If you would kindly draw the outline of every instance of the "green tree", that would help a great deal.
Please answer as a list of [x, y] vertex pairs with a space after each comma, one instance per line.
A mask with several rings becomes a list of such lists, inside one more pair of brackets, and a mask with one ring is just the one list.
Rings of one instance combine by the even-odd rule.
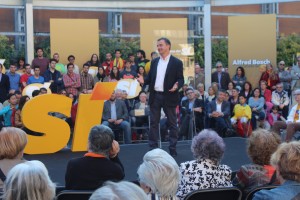
[[300, 36], [296, 34], [291, 34], [291, 35], [280, 37], [277, 42], [277, 63], [281, 61], [281, 60], [285, 61], [286, 65], [288, 66], [292, 66], [295, 62], [295, 57], [298, 52], [300, 52]]
[[106, 53], [112, 53], [113, 56], [115, 50], [118, 49], [120, 49], [122, 53], [122, 57], [123, 59], [127, 58], [129, 53], [134, 53], [135, 55], [136, 51], [140, 48], [140, 40], [139, 38], [135, 38], [125, 39], [120, 37], [120, 35], [116, 34], [111, 38], [101, 37], [100, 36], [99, 45], [100, 59], [102, 62], [105, 61], [105, 57]]
[[0, 36], [0, 58], [6, 60], [4, 64], [4, 65], [7, 69], [14, 58], [15, 57], [14, 54], [15, 54], [14, 45], [10, 42], [8, 37], [1, 35]]
[[[43, 48], [43, 56], [47, 58], [51, 58], [52, 57], [51, 54], [50, 41], [50, 37], [45, 37], [41, 36], [39, 37], [35, 37], [34, 40], [34, 44], [35, 48], [39, 47]], [[35, 53], [35, 50], [34, 51]]]

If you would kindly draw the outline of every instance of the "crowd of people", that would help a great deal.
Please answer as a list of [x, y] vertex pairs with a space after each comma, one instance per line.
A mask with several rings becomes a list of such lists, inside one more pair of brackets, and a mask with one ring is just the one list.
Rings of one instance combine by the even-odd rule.
[[[228, 165], [220, 164], [226, 149], [224, 139], [211, 129], [204, 129], [193, 138], [191, 146], [192, 153], [195, 159], [178, 164], [172, 156], [164, 150], [157, 148], [149, 151], [145, 154], [141, 163], [137, 170], [137, 179], [124, 181], [125, 171], [123, 165], [119, 157], [120, 147], [114, 136], [113, 131], [105, 125], [95, 125], [90, 131], [88, 138], [88, 151], [82, 157], [69, 160], [65, 174], [65, 189], [72, 190], [93, 190], [94, 192], [90, 198], [92, 200], [122, 199], [127, 200], [145, 200], [149, 199], [164, 200], [184, 199], [191, 192], [202, 189], [236, 187], [246, 194], [256, 187], [272, 185], [277, 188], [269, 190], [262, 190], [255, 193], [253, 199], [259, 200], [268, 199], [294, 199], [300, 192], [300, 143], [295, 141], [281, 144], [280, 137], [276, 133], [261, 129], [255, 130], [247, 140], [247, 150], [252, 162], [244, 165], [234, 174]], [[55, 189], [56, 185], [52, 182], [44, 164], [39, 161], [28, 161], [23, 158], [23, 152], [27, 142], [27, 134], [20, 129], [12, 127], [3, 127], [0, 132], [0, 193], [3, 200], [29, 199], [34, 200], [52, 200], [56, 196]]]

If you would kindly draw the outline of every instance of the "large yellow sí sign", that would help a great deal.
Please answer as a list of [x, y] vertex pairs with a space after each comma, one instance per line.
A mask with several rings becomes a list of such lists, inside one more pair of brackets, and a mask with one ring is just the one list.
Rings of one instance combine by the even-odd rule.
[[[26, 103], [22, 111], [22, 117], [25, 127], [33, 131], [44, 133], [44, 136], [36, 136], [28, 135], [28, 143], [24, 151], [26, 154], [40, 154], [53, 153], [58, 151], [65, 147], [70, 137], [70, 129], [68, 124], [63, 120], [49, 115], [49, 112], [57, 112], [69, 117], [71, 112], [72, 100], [69, 98], [61, 95], [53, 94], [48, 94], [35, 97]], [[101, 123], [103, 105], [105, 100], [109, 99], [117, 84], [117, 82], [108, 82], [104, 83], [97, 83], [92, 94], [80, 95], [73, 141], [72, 151], [84, 151], [87, 149], [88, 133], [93, 126]]]

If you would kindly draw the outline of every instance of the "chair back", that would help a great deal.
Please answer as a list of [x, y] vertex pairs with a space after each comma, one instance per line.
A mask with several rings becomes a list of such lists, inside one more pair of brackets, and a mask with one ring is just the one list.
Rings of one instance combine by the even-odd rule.
[[266, 185], [268, 186], [263, 186], [257, 187], [253, 189], [249, 192], [247, 194], [245, 197], [245, 200], [252, 200], [253, 197], [255, 193], [263, 189], [268, 190], [273, 189], [279, 186], [275, 185]]
[[94, 191], [92, 190], [64, 190], [60, 192], [59, 192], [56, 197], [56, 200], [89, 200], [90, 197]]
[[215, 200], [241, 200], [242, 194], [242, 193], [238, 188], [232, 187], [228, 187], [230, 188], [222, 188], [204, 189], [198, 190], [190, 192], [184, 199], [185, 200], [200, 200], [204, 199]]

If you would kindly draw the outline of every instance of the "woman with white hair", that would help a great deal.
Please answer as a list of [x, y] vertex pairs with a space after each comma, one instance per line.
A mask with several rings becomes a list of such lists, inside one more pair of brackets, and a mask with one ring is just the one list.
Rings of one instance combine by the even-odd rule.
[[148, 195], [149, 199], [164, 200], [176, 200], [176, 193], [180, 179], [180, 175], [179, 168], [176, 162], [173, 157], [163, 150], [157, 148], [148, 152], [144, 155], [143, 162], [139, 167], [137, 172], [139, 177], [140, 185]]
[[276, 151], [271, 158], [271, 165], [275, 167], [278, 176], [281, 180], [282, 185], [274, 189], [268, 190], [261, 190], [254, 194], [253, 200], [257, 200], [272, 199], [272, 200], [295, 199], [293, 200], [299, 199], [300, 193], [300, 143], [297, 141], [287, 143], [282, 143]]
[[140, 187], [133, 183], [125, 181], [122, 181], [117, 183], [109, 181], [107, 181], [103, 186], [95, 191], [92, 195], [89, 200], [121, 200], [119, 199], [126, 200], [147, 200], [147, 197], [145, 193]]
[[49, 179], [48, 172], [44, 164], [39, 161], [27, 161], [27, 162], [19, 164], [12, 168], [8, 174], [7, 178], [5, 182], [4, 189], [3, 200], [53, 200], [55, 196], [55, 184]]
[[0, 190], [3, 186], [3, 184], [10, 169], [11, 169], [17, 164], [25, 162], [23, 158], [23, 152], [25, 147], [27, 143], [27, 137], [26, 133], [22, 130], [17, 128], [11, 127], [0, 128]]
[[231, 181], [231, 169], [226, 165], [219, 165], [220, 161], [223, 156], [225, 149], [225, 144], [222, 138], [214, 131], [209, 129], [205, 129], [193, 138], [191, 148], [193, 154], [196, 159], [194, 160], [185, 162], [180, 164], [180, 170], [182, 178], [178, 188], [177, 195], [180, 199], [184, 199], [185, 196], [192, 191], [201, 189], [214, 188], [224, 187], [228, 187], [232, 186]]

